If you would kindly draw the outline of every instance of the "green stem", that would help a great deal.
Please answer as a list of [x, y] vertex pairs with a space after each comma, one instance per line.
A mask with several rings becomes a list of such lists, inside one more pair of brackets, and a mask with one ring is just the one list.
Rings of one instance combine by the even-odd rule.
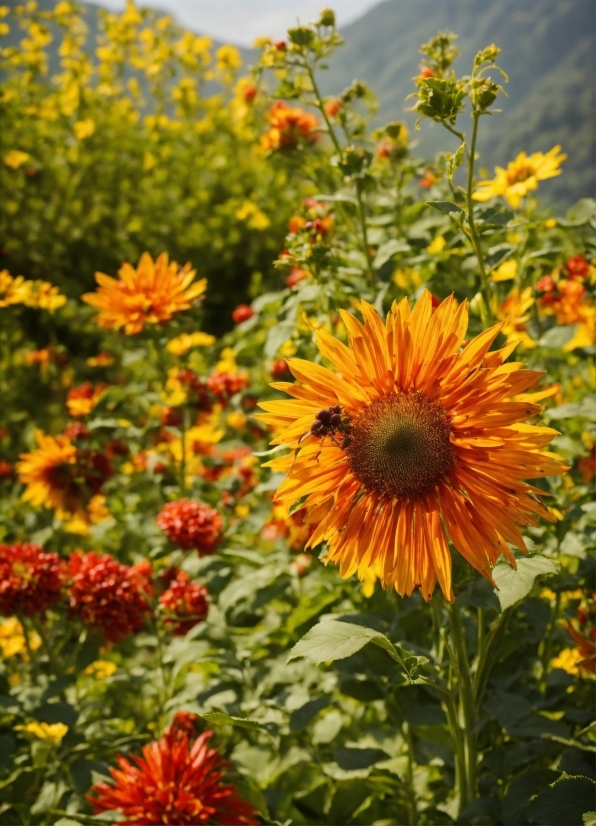
[[368, 274], [371, 280], [373, 276], [372, 261], [369, 245], [366, 221], [366, 215], [362, 195], [362, 184], [360, 179], [357, 179], [356, 184], [356, 191], [361, 228], [364, 252], [367, 263]]
[[415, 787], [414, 786], [414, 777], [413, 768], [415, 763], [414, 756], [413, 742], [410, 725], [406, 722], [403, 725], [403, 734], [407, 744], [408, 752], [408, 761], [406, 773], [407, 775], [407, 782], [409, 794], [409, 809], [410, 809], [408, 822], [414, 826], [418, 823], [418, 816]]
[[180, 477], [180, 485], [181, 493], [184, 494], [186, 487], [186, 432], [188, 428], [188, 411], [186, 407], [184, 407], [182, 412], [181, 435], [181, 454]]
[[[475, 731], [476, 713], [470, 668], [461, 618], [458, 606], [454, 604], [449, 607], [449, 615], [451, 635], [455, 660], [454, 664], [457, 670], [460, 708], [463, 719], [463, 731], [459, 730], [459, 735], [463, 740], [465, 759], [466, 782], [468, 802], [474, 801], [477, 795], [477, 784], [476, 780], [477, 762], [476, 737]], [[464, 806], [463, 799], [460, 803], [462, 810]]]
[[498, 658], [502, 642], [505, 636], [508, 623], [512, 612], [508, 609], [501, 614], [490, 628], [484, 639], [483, 647], [479, 652], [473, 683], [474, 697], [476, 708], [480, 707], [491, 671]]
[[480, 239], [475, 225], [473, 207], [474, 209], [473, 194], [475, 155], [480, 114], [475, 112], [473, 114], [473, 129], [470, 149], [468, 155], [468, 176], [466, 197], [470, 235], [477, 259], [481, 275], [483, 291], [488, 312], [491, 310], [490, 304], [491, 294]]
[[543, 641], [541, 653], [541, 659], [542, 671], [541, 680], [544, 681], [547, 672], [551, 649], [552, 638], [553, 632], [559, 616], [561, 604], [561, 592], [556, 593], [556, 599], [552, 614], [551, 620], [547, 628]]
[[29, 635], [30, 633], [25, 620], [23, 616], [17, 615], [17, 618], [23, 630], [23, 634], [26, 648], [29, 660], [31, 664], [34, 677], [35, 677], [37, 670], [37, 660], [31, 647]]
[[343, 150], [329, 119], [325, 111], [324, 104], [321, 94], [316, 81], [314, 70], [306, 60], [305, 62], [305, 67], [311, 81], [313, 92], [317, 100], [317, 104], [326, 124], [329, 135], [340, 158], [343, 158]]
[[55, 655], [45, 630], [42, 623], [32, 616], [31, 621], [42, 642], [42, 647], [48, 657], [48, 659], [51, 669], [56, 676], [61, 676], [63, 673], [63, 669]]

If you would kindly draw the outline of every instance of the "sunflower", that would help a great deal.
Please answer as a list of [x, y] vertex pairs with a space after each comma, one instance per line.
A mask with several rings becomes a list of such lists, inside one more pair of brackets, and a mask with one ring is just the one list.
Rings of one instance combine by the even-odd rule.
[[82, 296], [83, 301], [101, 310], [95, 321], [101, 326], [112, 329], [123, 328], [128, 335], [140, 333], [146, 324], [163, 324], [170, 320], [176, 312], [188, 309], [205, 293], [207, 282], [204, 278], [191, 285], [196, 273], [188, 263], [181, 270], [175, 261], [168, 263], [168, 253], [163, 253], [154, 261], [148, 253], [143, 253], [136, 269], [128, 263], [124, 263], [118, 272], [120, 281], [98, 272], [94, 275], [100, 287], [95, 293], [87, 293]]
[[566, 154], [558, 154], [562, 146], [558, 145], [545, 154], [538, 152], [528, 156], [523, 152], [519, 153], [516, 159], [508, 164], [507, 169], [495, 167], [496, 177], [491, 180], [478, 182], [479, 189], [472, 195], [474, 199], [480, 201], [486, 201], [495, 196], [504, 196], [510, 206], [514, 209], [518, 207], [521, 200], [528, 192], [536, 190], [540, 181], [560, 175], [562, 171], [559, 167], [563, 161], [567, 158]]
[[501, 554], [515, 567], [515, 559], [508, 543], [527, 553], [519, 526], [537, 525], [537, 516], [554, 519], [537, 497], [545, 493], [522, 480], [562, 473], [565, 469], [558, 456], [541, 450], [558, 432], [524, 422], [543, 408], [535, 402], [554, 392], [523, 393], [544, 374], [523, 369], [520, 362], [505, 363], [516, 342], [489, 353], [489, 348], [503, 327], [502, 321], [465, 344], [468, 309], [450, 296], [433, 311], [432, 295], [426, 290], [411, 312], [407, 299], [393, 304], [385, 325], [371, 305], [361, 302], [364, 325], [348, 312], [340, 311], [349, 336], [348, 347], [320, 328], [316, 339], [321, 354], [336, 366], [338, 372], [298, 358], [287, 361], [297, 383], [282, 382], [271, 385], [295, 397], [291, 400], [262, 402], [260, 419], [281, 431], [273, 443], [285, 445], [292, 451], [267, 465], [288, 474], [276, 493], [277, 501], [302, 502], [307, 512], [306, 522], [316, 526], [308, 546], [327, 541], [326, 562], [336, 563], [344, 579], [357, 572], [361, 580], [374, 568], [383, 584], [409, 596], [417, 586], [425, 599], [430, 599], [437, 579], [445, 596], [452, 601], [450, 541], [467, 561], [493, 584], [491, 571]]
[[32, 452], [20, 455], [21, 461], [16, 465], [20, 481], [27, 486], [22, 498], [36, 507], [48, 507], [53, 508], [63, 515], [80, 509], [76, 486], [74, 482], [75, 468], [77, 461], [77, 450], [66, 435], [50, 436], [38, 430], [36, 437], [38, 448]]

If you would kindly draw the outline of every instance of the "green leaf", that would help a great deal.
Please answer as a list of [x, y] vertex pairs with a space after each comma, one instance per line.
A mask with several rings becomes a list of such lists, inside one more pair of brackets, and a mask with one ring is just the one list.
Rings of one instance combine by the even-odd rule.
[[531, 822], [545, 826], [582, 826], [584, 813], [588, 813], [594, 805], [594, 801], [596, 793], [596, 784], [591, 778], [580, 776], [569, 776], [564, 773], [558, 780], [541, 791], [530, 803], [527, 810], [528, 818]]
[[33, 714], [34, 717], [42, 722], [51, 724], [58, 723], [62, 723], [70, 728], [74, 726], [78, 718], [79, 713], [75, 707], [69, 703], [65, 702], [55, 702], [53, 703], [43, 703]]
[[373, 269], [378, 270], [397, 253], [407, 253], [411, 252], [411, 248], [404, 240], [393, 239], [381, 245], [377, 251], [373, 264]]
[[465, 210], [455, 203], [448, 201], [426, 201], [427, 205], [432, 207], [437, 210], [452, 217], [459, 222], [465, 215]]
[[584, 826], [596, 826], [596, 811], [590, 811], [583, 813], [582, 818]]
[[464, 160], [465, 145], [461, 144], [456, 151], [452, 158], [447, 161], [446, 168], [447, 175], [450, 180], [452, 179], [455, 172]]
[[503, 611], [524, 598], [530, 591], [537, 576], [542, 575], [552, 575], [557, 573], [557, 569], [552, 560], [539, 555], [535, 556], [517, 559], [517, 571], [505, 560], [499, 561], [493, 570], [493, 577], [498, 589], [496, 593]]
[[562, 349], [574, 337], [576, 330], [576, 325], [563, 325], [561, 326], [556, 326], [547, 331], [539, 340], [539, 345], [546, 348], [553, 349]]
[[557, 420], [578, 417], [584, 418], [590, 421], [596, 421], [596, 399], [590, 396], [586, 396], [581, 403], [567, 403], [551, 409], [547, 410], [544, 415], [545, 420], [549, 421], [552, 419]]
[[326, 620], [311, 628], [304, 637], [293, 647], [288, 658], [288, 662], [299, 657], [303, 657], [316, 664], [343, 659], [352, 655], [364, 647], [367, 643], [371, 642], [387, 651], [387, 653], [407, 671], [404, 663], [396, 648], [383, 633], [367, 627], [335, 620]]
[[246, 718], [242, 718], [231, 716], [219, 711], [215, 711], [200, 715], [201, 718], [211, 724], [218, 725], [229, 725], [254, 731], [265, 731], [267, 727], [257, 721]]
[[504, 798], [502, 808], [502, 821], [508, 826], [516, 826], [521, 823], [527, 822], [525, 815], [528, 804], [531, 798], [540, 792], [544, 787], [558, 779], [557, 772], [544, 768], [532, 769], [513, 779]]

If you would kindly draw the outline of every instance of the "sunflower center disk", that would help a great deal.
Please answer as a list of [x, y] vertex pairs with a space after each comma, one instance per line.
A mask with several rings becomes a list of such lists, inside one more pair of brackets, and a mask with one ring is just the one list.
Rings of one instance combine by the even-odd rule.
[[452, 468], [456, 461], [455, 449], [450, 441], [451, 428], [448, 416], [442, 408], [416, 393], [391, 394], [377, 400], [363, 410], [352, 423], [350, 436], [352, 440], [346, 448], [348, 463], [353, 474], [366, 489], [387, 497], [410, 500], [423, 495], [433, 489], [442, 476]]

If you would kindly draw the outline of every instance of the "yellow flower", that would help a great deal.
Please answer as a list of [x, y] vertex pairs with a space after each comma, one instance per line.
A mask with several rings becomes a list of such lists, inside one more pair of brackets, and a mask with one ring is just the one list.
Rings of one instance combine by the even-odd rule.
[[187, 263], [181, 270], [175, 261], [168, 263], [168, 253], [163, 253], [154, 261], [148, 253], [143, 253], [136, 269], [126, 262], [119, 270], [120, 281], [98, 272], [94, 275], [99, 285], [97, 292], [84, 294], [82, 298], [85, 302], [99, 309], [100, 313], [95, 319], [100, 326], [110, 329], [123, 329], [128, 335], [139, 334], [146, 324], [163, 324], [171, 319], [175, 313], [192, 307], [204, 294], [207, 283], [205, 278], [192, 284], [196, 271]]
[[491, 274], [491, 280], [495, 282], [500, 282], [510, 280], [514, 280], [518, 271], [518, 262], [515, 260], [508, 260], [503, 263], [495, 270]]
[[539, 181], [558, 176], [562, 171], [559, 167], [563, 161], [567, 158], [566, 154], [558, 154], [562, 146], [558, 145], [545, 154], [538, 152], [528, 156], [523, 152], [519, 153], [516, 159], [508, 164], [507, 169], [495, 167], [496, 176], [493, 180], [479, 182], [477, 191], [472, 195], [474, 199], [480, 201], [486, 201], [495, 196], [504, 196], [510, 206], [514, 209], [518, 207], [523, 197], [529, 192], [537, 189]]
[[71, 468], [76, 462], [76, 448], [64, 434], [53, 437], [37, 430], [36, 437], [38, 448], [30, 453], [21, 454], [17, 467], [20, 482], [27, 486], [22, 496], [23, 500], [31, 503], [35, 507], [50, 507], [56, 509], [59, 514], [70, 513], [80, 509], [80, 503], [77, 496], [77, 487], [71, 480]]
[[257, 205], [246, 199], [236, 212], [236, 217], [240, 220], [246, 221], [247, 225], [252, 229], [259, 230], [267, 229], [271, 223], [268, 217], [261, 211]]
[[516, 288], [511, 291], [508, 297], [500, 306], [497, 311], [497, 318], [503, 322], [502, 333], [506, 335], [509, 342], [521, 343], [523, 349], [530, 349], [536, 347], [536, 343], [527, 332], [525, 324], [530, 318], [528, 311], [535, 301], [531, 287], [527, 287], [521, 292]]
[[52, 746], [59, 746], [62, 740], [68, 731], [68, 726], [62, 723], [49, 724], [44, 722], [39, 722], [35, 721], [24, 725], [18, 725], [14, 727], [15, 729], [31, 735], [41, 740], [49, 742]]
[[104, 660], [97, 660], [92, 663], [84, 670], [84, 674], [94, 677], [95, 679], [102, 680], [108, 678], [114, 674], [117, 669], [116, 663]]
[[30, 159], [30, 154], [19, 150], [12, 150], [2, 157], [5, 165], [14, 170], [18, 169], [20, 167]]
[[113, 356], [107, 352], [103, 352], [98, 354], [98, 356], [88, 358], [86, 362], [88, 366], [93, 367], [100, 367], [109, 366], [113, 364], [115, 360]]
[[80, 141], [93, 135], [96, 127], [95, 122], [92, 118], [89, 118], [84, 120], [78, 121], [73, 125], [73, 132], [76, 139]]
[[16, 304], [26, 303], [30, 298], [32, 293], [31, 282], [24, 279], [23, 276], [12, 277], [6, 269], [0, 272], [0, 307], [5, 307]]
[[577, 647], [564, 649], [556, 657], [551, 660], [550, 666], [554, 669], [561, 669], [570, 674], [575, 675], [579, 673], [579, 669], [577, 664], [582, 658], [579, 649]]
[[250, 508], [246, 505], [240, 504], [235, 507], [234, 513], [237, 517], [242, 519], [247, 517], [250, 512]]
[[201, 346], [210, 346], [214, 344], [216, 339], [213, 335], [198, 331], [191, 334], [184, 333], [170, 340], [166, 346], [167, 351], [174, 355], [179, 356], [186, 354], [190, 349]]
[[242, 65], [242, 59], [240, 53], [237, 48], [231, 45], [223, 45], [216, 52], [217, 69], [221, 71], [233, 71], [240, 68]]
[[432, 255], [433, 254], [440, 254], [444, 249], [446, 245], [446, 239], [442, 236], [437, 236], [431, 243], [427, 248], [427, 252]]
[[422, 278], [419, 272], [413, 268], [408, 267], [396, 269], [392, 277], [395, 284], [403, 290], [412, 291], [417, 288], [422, 284]]
[[247, 419], [246, 415], [239, 411], [235, 411], [228, 414], [226, 421], [229, 427], [236, 430], [240, 430], [246, 425]]
[[446, 598], [453, 600], [448, 537], [467, 562], [493, 583], [491, 570], [501, 555], [516, 566], [508, 542], [527, 552], [519, 527], [536, 524], [537, 515], [553, 522], [553, 517], [538, 499], [541, 491], [523, 480], [559, 474], [566, 469], [557, 455], [543, 451], [557, 431], [524, 423], [543, 409], [528, 394], [522, 403], [512, 399], [533, 385], [541, 374], [523, 369], [522, 362], [505, 363], [516, 344], [489, 353], [489, 348], [503, 328], [503, 322], [490, 328], [462, 347], [467, 330], [468, 308], [450, 296], [433, 311], [431, 294], [426, 290], [412, 311], [407, 299], [393, 304], [385, 323], [365, 300], [361, 302], [364, 325], [346, 310], [340, 312], [349, 334], [349, 348], [323, 330], [317, 331], [317, 347], [337, 371], [297, 358], [287, 362], [297, 383], [277, 382], [271, 386], [295, 397], [291, 400], [263, 402], [258, 418], [282, 432], [272, 442], [290, 447], [290, 452], [266, 465], [287, 474], [276, 494], [276, 500], [291, 503], [301, 500], [314, 531], [308, 546], [328, 543], [326, 562], [336, 563], [343, 578], [358, 573], [361, 580], [378, 561], [382, 585], [394, 587], [400, 595], [410, 595], [417, 586], [425, 599], [431, 598], [437, 579]]
[[[16, 617], [10, 617], [0, 622], [0, 649], [4, 658], [8, 658], [17, 654], [23, 655], [24, 659], [28, 659], [27, 652], [27, 645], [22, 625]], [[29, 635], [29, 647], [33, 651], [37, 650], [41, 645], [41, 639], [37, 633], [34, 632]]]
[[235, 372], [237, 367], [234, 350], [228, 347], [222, 350], [219, 361], [216, 364], [214, 372], [218, 374], [222, 373]]

